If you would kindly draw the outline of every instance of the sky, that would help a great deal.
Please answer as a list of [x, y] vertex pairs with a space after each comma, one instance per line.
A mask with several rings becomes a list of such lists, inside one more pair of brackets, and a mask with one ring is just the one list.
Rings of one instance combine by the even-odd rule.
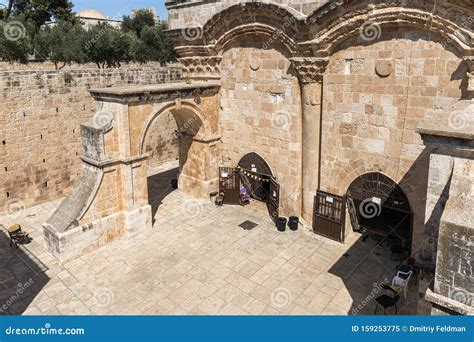
[[100, 12], [106, 16], [114, 19], [118, 19], [125, 15], [129, 15], [134, 8], [154, 7], [158, 10], [158, 14], [161, 19], [166, 19], [168, 15], [164, 4], [165, 0], [70, 0], [75, 4], [74, 11], [78, 12], [84, 9], [93, 9]]

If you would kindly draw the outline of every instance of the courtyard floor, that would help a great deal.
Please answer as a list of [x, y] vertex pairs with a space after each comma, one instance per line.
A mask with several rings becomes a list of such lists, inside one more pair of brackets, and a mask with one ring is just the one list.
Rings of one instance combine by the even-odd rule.
[[[321, 315], [374, 314], [374, 298], [384, 293], [377, 285], [382, 281], [391, 281], [397, 262], [390, 260], [390, 251], [369, 238], [363, 242], [359, 234], [349, 233], [345, 244], [336, 243], [313, 234], [307, 226], [295, 231], [278, 232], [263, 208], [257, 204], [247, 207], [233, 206], [215, 207], [208, 201], [197, 200], [179, 191], [170, 190], [169, 179], [176, 172], [168, 171], [150, 178], [150, 192], [157, 190], [152, 204], [155, 214], [154, 228], [130, 239], [118, 240], [89, 254], [61, 265], [44, 250], [41, 225], [61, 201], [56, 201], [27, 209], [18, 217], [0, 217], [0, 224], [6, 227], [18, 222], [35, 240], [17, 249], [10, 246], [5, 230], [0, 233], [0, 314], [38, 314], [45, 315], [68, 314], [160, 314], [222, 314], [276, 315], [280, 314]], [[417, 290], [412, 284], [407, 299], [401, 298], [398, 307], [401, 314], [416, 314]], [[249, 231], [238, 226], [247, 219], [259, 225]]]

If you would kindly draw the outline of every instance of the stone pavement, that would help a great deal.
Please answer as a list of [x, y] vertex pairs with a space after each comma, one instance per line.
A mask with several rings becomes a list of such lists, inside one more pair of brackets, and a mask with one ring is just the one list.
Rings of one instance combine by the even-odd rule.
[[[41, 224], [61, 201], [57, 201], [27, 209], [18, 217], [1, 217], [0, 222], [5, 228], [17, 221], [34, 238], [33, 242], [18, 249], [9, 246], [7, 235], [0, 232], [0, 314], [76, 314], [80, 315], [95, 314], [221, 314], [276, 315], [280, 314], [319, 315], [373, 314], [375, 298], [383, 292], [376, 284], [385, 279], [391, 281], [396, 262], [390, 261], [390, 252], [369, 238], [363, 243], [358, 234], [350, 233], [345, 244], [336, 243], [313, 234], [308, 227], [302, 227], [297, 231], [277, 232], [260, 203], [254, 203], [250, 207], [228, 206], [217, 208], [207, 201], [197, 200], [177, 190], [170, 191], [167, 177], [158, 177], [167, 196], [160, 196], [153, 229], [128, 240], [119, 240], [91, 253], [61, 265], [43, 249]], [[407, 300], [401, 299], [399, 306], [403, 314], [416, 314], [416, 293], [413, 284]], [[258, 224], [253, 230], [244, 230], [237, 225], [248, 219]], [[151, 188], [156, 188], [157, 184], [150, 184]]]

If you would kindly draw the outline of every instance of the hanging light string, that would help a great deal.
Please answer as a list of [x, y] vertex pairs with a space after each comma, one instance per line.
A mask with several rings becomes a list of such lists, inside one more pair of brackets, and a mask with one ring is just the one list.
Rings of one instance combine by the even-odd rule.
[[252, 179], [265, 182], [269, 182], [270, 180], [270, 178], [266, 177], [261, 177], [259, 173], [247, 170], [248, 169], [244, 169], [239, 166], [238, 165], [236, 169], [237, 169], [242, 173], [248, 177]]

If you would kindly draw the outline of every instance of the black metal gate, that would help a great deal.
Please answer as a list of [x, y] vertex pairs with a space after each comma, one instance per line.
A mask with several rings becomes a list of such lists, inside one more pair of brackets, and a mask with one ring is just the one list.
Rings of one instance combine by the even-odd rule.
[[318, 190], [314, 200], [313, 230], [315, 233], [342, 243], [344, 242], [345, 232], [345, 210], [346, 201], [345, 197], [336, 195]]
[[236, 168], [226, 167], [219, 167], [219, 192], [224, 194], [224, 204], [233, 204], [238, 205], [240, 202], [240, 177], [239, 172]]
[[279, 185], [273, 177], [272, 176], [269, 180], [270, 184], [269, 191], [270, 192], [267, 199], [267, 208], [272, 221], [276, 223], [277, 220], [279, 216], [279, 207], [280, 191], [280, 187]]

